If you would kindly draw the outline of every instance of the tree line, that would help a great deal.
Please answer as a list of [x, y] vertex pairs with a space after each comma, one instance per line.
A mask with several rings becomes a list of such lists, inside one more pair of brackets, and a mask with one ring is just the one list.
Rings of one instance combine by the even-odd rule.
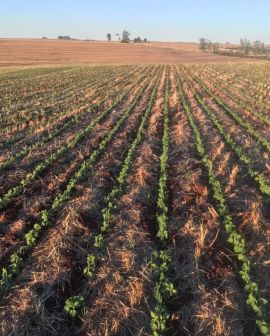
[[199, 45], [199, 49], [203, 51], [214, 51], [212, 52], [217, 53], [219, 49], [219, 43], [217, 42], [213, 43], [213, 42], [205, 38], [200, 38], [199, 43], [200, 43]]
[[246, 38], [242, 38], [241, 40], [240, 38], [240, 43], [241, 49], [247, 56], [251, 50], [257, 53], [262, 53], [262, 54], [266, 52], [266, 50], [265, 43], [261, 42], [262, 41], [257, 40], [252, 43], [247, 39]]
[[221, 47], [218, 42], [213, 43], [211, 40], [204, 38], [199, 38], [199, 49], [205, 52], [212, 52], [216, 54], [220, 54], [241, 57], [257, 57], [266, 58], [270, 54], [270, 50], [266, 47], [264, 42], [257, 40], [253, 42], [245, 38], [241, 38], [239, 47]]
[[[120, 34], [118, 33], [114, 35], [116, 35], [118, 40], [122, 43], [130, 43], [128, 42], [132, 41], [130, 37], [131, 33], [129, 31], [125, 30], [124, 29], [120, 37]], [[136, 36], [133, 40], [134, 43], [145, 43], [149, 42], [147, 38], [141, 38], [139, 35], [137, 38]], [[110, 33], [109, 32], [106, 36], [107, 39], [110, 43], [112, 39], [112, 34]]]

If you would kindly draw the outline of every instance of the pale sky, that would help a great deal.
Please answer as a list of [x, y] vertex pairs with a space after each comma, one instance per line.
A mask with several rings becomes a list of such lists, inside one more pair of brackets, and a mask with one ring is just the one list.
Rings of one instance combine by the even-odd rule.
[[202, 36], [214, 41], [224, 42], [228, 41], [234, 43], [239, 41], [241, 37], [245, 37], [253, 41], [257, 39], [270, 44], [270, 0], [228, 0], [224, 1], [210, 0], [203, 1], [195, 0], [184, 1], [180, 0], [102, 0], [47, 0], [43, 1], [25, 0], [1, 0], [0, 5], [0, 37], [20, 37], [39, 38], [43, 36], [50, 38], [55, 38], [59, 35], [69, 35], [74, 38], [85, 39], [106, 39], [106, 34], [110, 32], [116, 40], [115, 33], [121, 33], [123, 29], [130, 30], [132, 39], [137, 36], [146, 37], [151, 40], [170, 41], [197, 41]]

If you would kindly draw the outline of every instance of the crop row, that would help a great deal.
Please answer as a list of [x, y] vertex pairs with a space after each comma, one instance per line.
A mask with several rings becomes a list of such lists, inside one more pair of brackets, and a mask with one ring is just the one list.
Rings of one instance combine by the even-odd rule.
[[[228, 85], [224, 87], [224, 81], [211, 73], [207, 72], [205, 75], [201, 70], [198, 75], [202, 79], [203, 77], [204, 82], [208, 84], [209, 89], [209, 81], [217, 87], [218, 91], [222, 92], [225, 96], [229, 98], [239, 106], [247, 110], [255, 116], [262, 122], [269, 126], [270, 124], [270, 118], [266, 114], [259, 110], [258, 110], [257, 106], [260, 105], [258, 101], [254, 101], [251, 95], [247, 96], [248, 95], [241, 92], [241, 95], [238, 88], [233, 86]], [[265, 106], [260, 106], [261, 109], [265, 110]], [[233, 92], [237, 91], [237, 95]]]
[[261, 295], [257, 283], [253, 280], [251, 275], [252, 263], [246, 254], [245, 241], [241, 235], [239, 234], [230, 214], [228, 206], [222, 190], [221, 184], [215, 175], [210, 158], [207, 156], [203, 140], [198, 127], [195, 122], [189, 105], [182, 88], [182, 84], [177, 75], [178, 88], [184, 110], [190, 126], [193, 131], [195, 141], [198, 154], [201, 159], [203, 165], [207, 172], [209, 184], [213, 193], [213, 197], [217, 205], [217, 210], [224, 227], [226, 233], [227, 241], [231, 246], [240, 265], [240, 269], [239, 274], [243, 282], [247, 297], [246, 303], [250, 306], [256, 316], [256, 323], [262, 335], [269, 335], [270, 331], [270, 327], [267, 323], [266, 318], [266, 306], [267, 302]]
[[194, 93], [194, 97], [200, 106], [205, 112], [213, 123], [228, 145], [230, 146], [241, 162], [245, 164], [248, 173], [251, 178], [257, 183], [262, 194], [266, 195], [268, 198], [270, 195], [270, 187], [269, 183], [265, 179], [264, 175], [257, 171], [258, 170], [254, 167], [253, 160], [249, 156], [245, 154], [242, 148], [235, 142], [230, 134], [226, 132], [226, 131], [218, 119], [216, 115], [205, 103], [198, 93]]
[[[70, 93], [71, 97], [69, 99], [65, 98], [61, 101], [57, 101], [55, 109], [54, 105], [48, 104], [42, 108], [34, 109], [25, 111], [21, 117], [15, 116], [16, 122], [14, 121], [8, 125], [6, 121], [2, 120], [6, 126], [2, 130], [4, 133], [11, 132], [15, 130], [26, 128], [28, 122], [32, 122], [30, 123], [34, 126], [27, 130], [27, 135], [32, 130], [36, 129], [37, 124], [44, 127], [44, 122], [48, 124], [52, 123], [53, 121], [58, 120], [61, 116], [66, 114], [73, 109], [78, 108], [78, 104], [90, 99], [85, 97], [81, 94], [88, 90], [99, 89], [100, 92], [102, 92], [102, 88], [112, 81], [118, 78], [118, 82], [121, 82], [123, 76], [127, 77], [127, 71], [125, 71], [114, 73], [111, 76], [105, 75], [103, 81], [102, 78], [98, 78], [94, 81], [92, 81], [85, 87], [79, 86], [79, 90]], [[76, 98], [81, 95], [83, 98]], [[30, 111], [35, 112], [34, 114]], [[32, 105], [36, 103], [33, 102]]]
[[230, 78], [233, 77], [233, 81], [239, 86], [245, 90], [250, 90], [258, 93], [256, 89], [261, 88], [270, 89], [270, 85], [269, 78], [267, 75], [270, 69], [269, 66], [269, 62], [257, 64], [256, 63], [250, 64], [246, 63], [240, 64], [220, 64], [212, 65], [211, 68], [217, 70], [217, 74], [222, 73], [222, 75]]
[[[32, 72], [32, 74], [29, 70], [24, 71], [24, 75], [30, 75], [30, 77], [22, 79], [22, 78], [15, 79], [16, 73], [12, 75], [9, 74], [10, 77], [8, 82], [2, 76], [0, 83], [0, 91], [3, 98], [3, 102], [8, 103], [19, 101], [19, 102], [24, 101], [25, 97], [27, 101], [31, 96], [44, 93], [44, 89], [48, 86], [52, 89], [55, 87], [66, 85], [68, 83], [68, 79], [73, 75], [71, 74], [77, 74], [82, 72], [80, 68], [75, 68], [67, 70], [59, 68], [59, 71], [57, 72], [52, 71], [45, 76], [36, 76], [37, 71]], [[14, 91], [18, 92], [18, 96], [14, 96]], [[54, 85], [49, 85], [54, 82]], [[89, 72], [92, 73], [92, 71]]]
[[[42, 113], [43, 115], [39, 118], [33, 119], [31, 115], [31, 109], [25, 112], [32, 125], [29, 128], [27, 122], [16, 122], [16, 125], [7, 126], [6, 123], [1, 132], [5, 133], [5, 138], [0, 144], [0, 148], [3, 148], [20, 140], [27, 136], [30, 136], [36, 132], [38, 128], [42, 127], [43, 128], [50, 125], [65, 119], [74, 111], [78, 110], [78, 103], [82, 104], [84, 101], [88, 101], [90, 97], [85, 99], [82, 94], [82, 98], [76, 99], [71, 98], [67, 100], [65, 99], [63, 100], [63, 104], [61, 104], [61, 101], [58, 101], [56, 106], [54, 109], [53, 105], [48, 104], [44, 107], [41, 107]], [[88, 88], [93, 90], [101, 89], [101, 87], [108, 84], [111, 80], [115, 80], [119, 75], [121, 76], [125, 74], [125, 72], [110, 76], [100, 83], [98, 79], [94, 82], [90, 84], [88, 84]], [[80, 94], [79, 92], [75, 92], [76, 95]], [[36, 104], [33, 101], [32, 105]]]
[[9, 95], [2, 94], [3, 98], [3, 102], [1, 110], [2, 120], [6, 123], [9, 121], [16, 121], [16, 118], [27, 118], [28, 116], [38, 112], [43, 107], [49, 106], [56, 102], [66, 99], [72, 95], [78, 90], [83, 87], [87, 88], [92, 83], [102, 74], [97, 71], [93, 72], [86, 69], [83, 71], [77, 71], [73, 73], [69, 73], [66, 77], [64, 74], [58, 78], [54, 76], [48, 78], [45, 82], [41, 82], [31, 83], [31, 85], [26, 85], [21, 88], [14, 85]]
[[[131, 144], [126, 155], [115, 185], [104, 199], [105, 206], [102, 210], [102, 222], [100, 226], [100, 232], [94, 236], [94, 243], [95, 253], [88, 253], [86, 263], [83, 272], [86, 277], [90, 279], [94, 276], [98, 260], [98, 256], [104, 245], [104, 237], [109, 229], [112, 211], [116, 209], [116, 202], [122, 192], [125, 181], [135, 155], [136, 150], [141, 142], [145, 128], [147, 122], [152, 109], [160, 80], [160, 75], [154, 86], [148, 103], [143, 115], [135, 138]], [[82, 294], [77, 295], [67, 299], [64, 308], [67, 313], [73, 317], [75, 317], [83, 306], [85, 299]]]
[[[15, 86], [12, 87], [12, 92], [10, 92], [10, 97], [8, 97], [3, 94], [3, 103], [2, 114], [3, 116], [5, 111], [7, 114], [12, 113], [10, 116], [14, 116], [18, 117], [17, 112], [26, 116], [29, 114], [29, 109], [30, 107], [30, 112], [36, 110], [32, 103], [38, 102], [40, 108], [44, 103], [48, 106], [52, 105], [55, 100], [57, 103], [64, 99], [66, 99], [74, 94], [81, 92], [86, 89], [100, 78], [100, 80], [104, 80], [107, 76], [109, 77], [116, 73], [125, 69], [113, 69], [113, 71], [107, 68], [101, 69], [90, 70], [86, 68], [81, 69], [78, 69], [65, 75], [65, 71], [57, 77], [53, 76], [49, 77], [45, 82], [36, 81], [34, 80], [28, 84], [24, 85], [21, 90]], [[14, 95], [14, 91], [16, 91], [16, 95]], [[27, 108], [27, 112], [23, 110]], [[49, 101], [50, 105], [47, 105]], [[37, 92], [37, 87], [39, 88]], [[5, 97], [7, 101], [5, 102]]]
[[164, 107], [163, 111], [164, 117], [162, 143], [162, 152], [160, 158], [160, 171], [159, 186], [157, 202], [157, 217], [156, 215], [158, 229], [157, 236], [159, 243], [162, 248], [153, 252], [151, 263], [152, 278], [154, 283], [153, 291], [153, 295], [155, 302], [155, 306], [151, 313], [151, 327], [154, 336], [162, 335], [167, 330], [167, 322], [170, 316], [166, 307], [166, 303], [170, 298], [176, 294], [176, 290], [173, 285], [169, 277], [169, 272], [171, 257], [170, 250], [165, 246], [168, 238], [168, 160], [170, 140], [170, 130], [169, 107], [169, 74], [167, 70], [164, 97]]
[[[86, 116], [97, 110], [105, 104], [109, 98], [108, 96], [98, 103], [92, 104], [91, 108], [84, 109], [78, 114], [72, 117], [68, 118], [63, 122], [57, 125], [58, 127], [47, 134], [33, 144], [26, 145], [23, 149], [12, 155], [10, 155], [8, 159], [0, 163], [0, 173], [5, 169], [9, 167], [18, 162], [18, 160], [24, 157], [33, 150], [52, 140], [59, 135], [65, 130], [72, 125], [79, 122], [81, 120]], [[100, 92], [104, 92], [104, 89], [98, 89], [95, 94], [91, 98], [91, 100], [95, 100], [100, 94]], [[121, 85], [128, 85], [132, 80], [131, 78], [126, 82], [122, 82]], [[132, 88], [136, 87], [133, 84]]]
[[[40, 137], [44, 137], [48, 136], [48, 133], [57, 133], [57, 129], [62, 127], [66, 122], [68, 125], [71, 119], [83, 117], [92, 111], [96, 109], [97, 106], [102, 106], [102, 102], [93, 106], [92, 101], [104, 94], [104, 90], [106, 92], [107, 86], [111, 84], [111, 78], [109, 78], [100, 84], [94, 85], [94, 87], [98, 87], [91, 96], [83, 100], [87, 100], [87, 103], [79, 108], [78, 107], [78, 101], [68, 104], [69, 106], [68, 110], [61, 109], [60, 113], [57, 113], [48, 118], [46, 118], [38, 123], [38, 127], [35, 125], [22, 131], [12, 135], [12, 137], [3, 141], [0, 144], [0, 148], [8, 148], [8, 146], [23, 140], [23, 138], [28, 137], [34, 137], [28, 142], [32, 143], [34, 138]], [[124, 80], [116, 75], [112, 80], [116, 80], [115, 85], [119, 84], [124, 85], [131, 81], [126, 77]], [[38, 128], [42, 128], [41, 132], [38, 131]], [[81, 101], [80, 104], [81, 105], [84, 101]]]
[[141, 80], [140, 78], [132, 87], [127, 89], [121, 96], [118, 100], [113, 103], [110, 107], [105, 110], [94, 119], [83, 129], [75, 135], [74, 139], [71, 139], [68, 143], [63, 145], [42, 162], [37, 164], [33, 170], [29, 173], [21, 181], [19, 185], [13, 187], [0, 198], [0, 209], [1, 209], [11, 202], [14, 198], [21, 194], [25, 188], [31, 184], [48, 166], [55, 162], [70, 150], [74, 148], [76, 144], [84, 138], [88, 134], [92, 131], [94, 127], [108, 115], [112, 110], [118, 106], [123, 102], [130, 92], [132, 92], [133, 88], [137, 86]]
[[[41, 213], [41, 222], [34, 224], [33, 228], [25, 234], [25, 240], [21, 247], [16, 250], [10, 257], [7, 267], [3, 267], [2, 269], [0, 281], [0, 288], [2, 293], [8, 288], [11, 283], [13, 278], [20, 273], [23, 262], [27, 255], [35, 245], [43, 230], [53, 224], [53, 219], [60, 209], [63, 204], [69, 199], [77, 184], [82, 180], [97, 161], [98, 159], [108, 146], [118, 131], [122, 126], [127, 118], [137, 105], [144, 93], [150, 82], [150, 78], [137, 93], [129, 105], [123, 112], [120, 118], [113, 127], [100, 142], [96, 149], [92, 151], [89, 157], [80, 165], [79, 169], [75, 172], [63, 191], [56, 196], [49, 210], [43, 210]], [[126, 97], [127, 93], [123, 93], [122, 98]]]
[[255, 98], [255, 93], [258, 93], [259, 88], [252, 85], [249, 81], [247, 82], [242, 78], [235, 76], [225, 76], [207, 66], [199, 70], [200, 74], [204, 74], [207, 78], [214, 82], [218, 82], [224, 89], [228, 90], [228, 95], [237, 100], [239, 98], [235, 96], [240, 96], [241, 98], [239, 102], [246, 104], [246, 107], [250, 105], [255, 106], [261, 110], [266, 110], [267, 106], [265, 102]]
[[[248, 134], [256, 140], [269, 151], [270, 151], [270, 142], [259, 134], [252, 126], [249, 122], [245, 120], [235, 111], [227, 106], [224, 102], [224, 101], [219, 98], [210, 91], [206, 86], [205, 82], [203, 82], [196, 77], [192, 76], [193, 80], [197, 83], [202, 86], [204, 91], [206, 92], [212, 97], [216, 104], [229, 114], [231, 117], [233, 119], [243, 128], [248, 132]], [[270, 119], [266, 117], [264, 117], [258, 112], [252, 109], [252, 113], [261, 120], [265, 122], [270, 125]]]

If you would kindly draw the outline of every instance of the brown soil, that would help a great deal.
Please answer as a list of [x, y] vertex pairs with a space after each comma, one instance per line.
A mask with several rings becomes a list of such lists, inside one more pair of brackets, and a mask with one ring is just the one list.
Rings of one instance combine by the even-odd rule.
[[0, 39], [0, 66], [4, 67], [9, 66], [25, 66], [62, 64], [60, 65], [83, 64], [139, 64], [160, 63], [164, 64], [173, 63], [210, 62], [236, 62], [242, 61], [252, 62], [249, 59], [214, 55], [200, 52], [196, 43], [168, 43], [156, 42], [144, 44], [123, 44], [116, 42], [71, 41], [55, 40], [15, 39]]

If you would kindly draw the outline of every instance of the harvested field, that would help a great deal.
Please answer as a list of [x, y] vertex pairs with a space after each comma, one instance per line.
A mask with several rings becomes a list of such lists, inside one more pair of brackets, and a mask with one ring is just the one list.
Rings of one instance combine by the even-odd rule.
[[[64, 61], [65, 66], [50, 66], [26, 69], [2, 68], [0, 76], [0, 336], [68, 336], [72, 335], [93, 336], [159, 336], [245, 336], [270, 335], [270, 63], [203, 63], [211, 56], [197, 52], [192, 44], [184, 51], [177, 45], [162, 45], [128, 46], [129, 50], [118, 63], [154, 63], [160, 64], [71, 66], [76, 63], [94, 63], [101, 56], [89, 53], [74, 54], [73, 47], [84, 43], [107, 55], [100, 63], [118, 62], [118, 54], [123, 45], [112, 46], [111, 54], [106, 54], [109, 43], [50, 41], [30, 41], [32, 47], [25, 42], [1, 40], [0, 45], [1, 65], [9, 65], [14, 42], [18, 44], [18, 58], [12, 56], [12, 65], [34, 65], [37, 45], [43, 43], [44, 49], [38, 63], [58, 64], [63, 56], [56, 46], [61, 44], [65, 52], [72, 46]], [[212, 60], [225, 61], [224, 57], [212, 56]], [[23, 47], [28, 49], [27, 55], [22, 60]], [[177, 61], [182, 64], [163, 64]], [[189, 63], [193, 59], [201, 63]], [[55, 55], [50, 54], [55, 47]]]
[[[244, 58], [239, 58], [215, 55], [201, 52], [198, 49], [198, 44], [194, 43], [166, 43], [159, 42], [136, 44], [124, 44], [117, 42], [110, 42], [77, 41], [53, 40], [9, 39], [0, 39], [0, 67], [11, 66], [22, 66], [67, 64], [65, 65], [88, 64], [150, 64], [157, 63], [161, 64], [178, 63], [205, 62], [243, 62]], [[247, 59], [248, 63], [252, 60]]]

